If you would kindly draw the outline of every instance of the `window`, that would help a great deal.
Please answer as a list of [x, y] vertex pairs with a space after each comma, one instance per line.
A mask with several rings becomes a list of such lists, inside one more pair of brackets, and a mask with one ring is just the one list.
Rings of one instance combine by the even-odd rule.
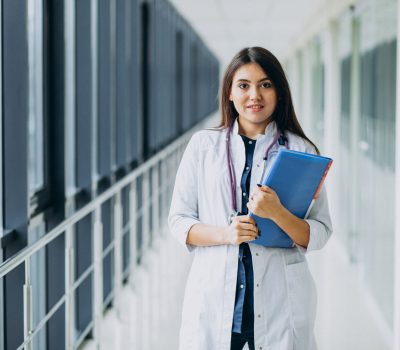
[[43, 54], [43, 37], [42, 0], [32, 0], [28, 2], [28, 54], [29, 76], [28, 128], [28, 186], [30, 194], [34, 194], [43, 188], [44, 184], [44, 135], [43, 131], [44, 127], [43, 108]]

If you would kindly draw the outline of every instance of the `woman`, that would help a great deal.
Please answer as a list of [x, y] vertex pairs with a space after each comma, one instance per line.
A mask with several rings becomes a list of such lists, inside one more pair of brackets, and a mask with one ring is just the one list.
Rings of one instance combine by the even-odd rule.
[[[241, 349], [247, 344], [250, 349], [289, 350], [295, 349], [312, 350], [316, 348], [313, 332], [316, 308], [316, 289], [305, 259], [306, 252], [322, 248], [330, 237], [332, 231], [326, 193], [322, 190], [306, 220], [298, 219], [283, 207], [272, 188], [256, 186], [268, 171], [280, 147], [288, 146], [292, 150], [318, 154], [318, 149], [304, 134], [295, 115], [288, 83], [280, 63], [268, 50], [258, 47], [242, 49], [233, 59], [224, 74], [220, 94], [220, 108], [222, 120], [219, 128], [195, 133], [187, 146], [177, 173], [168, 223], [172, 233], [194, 256], [186, 287], [180, 336], [180, 349], [216, 350]], [[271, 219], [287, 233], [296, 244], [293, 248], [271, 248], [250, 243], [258, 237], [258, 230], [253, 219], [247, 216], [249, 210], [259, 216]], [[238, 212], [237, 216], [231, 217], [232, 211]]]

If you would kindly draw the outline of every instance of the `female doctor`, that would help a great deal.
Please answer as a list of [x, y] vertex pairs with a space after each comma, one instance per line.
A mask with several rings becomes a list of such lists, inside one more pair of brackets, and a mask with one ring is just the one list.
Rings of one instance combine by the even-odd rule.
[[[316, 350], [313, 332], [316, 309], [316, 289], [305, 258], [305, 253], [322, 248], [330, 237], [332, 230], [326, 194], [322, 189], [306, 221], [297, 217], [283, 207], [276, 193], [270, 188], [258, 185], [269, 169], [280, 147], [311, 153], [318, 153], [318, 149], [305, 135], [295, 115], [288, 83], [281, 65], [274, 55], [267, 50], [259, 47], [244, 48], [233, 58], [223, 77], [220, 93], [221, 124], [218, 128], [200, 131], [194, 134], [185, 151], [177, 173], [169, 217], [170, 231], [194, 256], [185, 291], [180, 338], [180, 350], [230, 350], [242, 349], [247, 345], [249, 349], [267, 350]], [[271, 248], [250, 243], [258, 237], [258, 230], [253, 219], [247, 215], [250, 210], [258, 216], [271, 219], [288, 234], [295, 243], [294, 248]]]

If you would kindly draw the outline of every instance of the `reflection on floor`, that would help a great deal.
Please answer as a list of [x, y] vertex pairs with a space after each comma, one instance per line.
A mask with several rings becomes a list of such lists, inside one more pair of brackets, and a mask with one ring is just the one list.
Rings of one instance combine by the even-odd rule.
[[[172, 239], [167, 235], [164, 241], [160, 241], [154, 251], [147, 257], [142, 268], [137, 271], [134, 287], [126, 286], [122, 292], [117, 312], [115, 308], [107, 312], [101, 331], [101, 349], [113, 350], [126, 349], [154, 350], [158, 349], [171, 350], [178, 350], [178, 335], [182, 300], [187, 271], [190, 264], [190, 256]], [[332, 238], [323, 250], [308, 254], [309, 265], [316, 282], [318, 291], [318, 311], [315, 331], [319, 350], [391, 350], [391, 335], [385, 327], [374, 304], [363, 291], [356, 274], [356, 268], [349, 263], [336, 238]], [[95, 342], [86, 343], [85, 350], [95, 350]], [[158, 281], [149, 277], [161, 274], [162, 278]], [[171, 285], [167, 291], [164, 287], [167, 283]]]
[[392, 336], [384, 322], [374, 302], [364, 291], [356, 267], [350, 263], [341, 246], [340, 242], [333, 236], [324, 249], [320, 251], [308, 254], [309, 266], [317, 285], [318, 293], [318, 310], [315, 331], [319, 350], [388, 350], [392, 348], [391, 341]]
[[[118, 305], [107, 311], [101, 326], [100, 349], [111, 350], [151, 350], [155, 349], [172, 350], [178, 349], [178, 336], [181, 313], [181, 306], [186, 278], [191, 261], [191, 257], [169, 234], [165, 233], [162, 238], [155, 242], [153, 250], [144, 258], [141, 267], [137, 269], [133, 281], [133, 285], [126, 285], [121, 292]], [[91, 340], [84, 345], [83, 350], [97, 350], [95, 341]]]

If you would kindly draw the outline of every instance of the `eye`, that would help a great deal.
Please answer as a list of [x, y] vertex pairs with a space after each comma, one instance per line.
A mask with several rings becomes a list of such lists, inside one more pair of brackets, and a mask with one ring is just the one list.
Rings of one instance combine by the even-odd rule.
[[248, 87], [248, 84], [246, 83], [242, 83], [237, 86], [241, 89], [244, 89]]
[[262, 85], [263, 88], [268, 88], [272, 87], [272, 83], [270, 82], [266, 82], [262, 83]]

